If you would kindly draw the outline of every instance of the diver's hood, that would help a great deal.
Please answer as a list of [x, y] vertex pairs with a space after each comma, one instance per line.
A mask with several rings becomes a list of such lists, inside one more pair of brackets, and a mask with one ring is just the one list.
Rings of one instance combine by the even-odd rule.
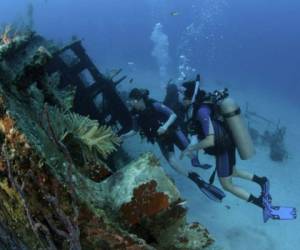
[[149, 94], [149, 90], [145, 89], [141, 89], [135, 88], [131, 90], [129, 94], [129, 98], [132, 99], [134, 99], [139, 100], [143, 98], [147, 98]]

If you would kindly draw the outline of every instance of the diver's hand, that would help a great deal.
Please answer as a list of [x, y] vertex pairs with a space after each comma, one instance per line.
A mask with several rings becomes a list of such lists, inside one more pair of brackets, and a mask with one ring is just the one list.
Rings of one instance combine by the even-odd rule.
[[137, 132], [134, 130], [130, 130], [130, 131], [124, 134], [121, 134], [119, 137], [120, 141], [122, 142], [128, 138], [133, 136], [136, 135]]
[[180, 157], [179, 157], [181, 161], [185, 156], [191, 155], [191, 151], [190, 151], [187, 149], [185, 149], [185, 150], [181, 152]]
[[160, 126], [157, 131], [158, 135], [162, 135], [162, 134], [166, 133], [167, 129], [165, 126]]
[[181, 161], [184, 157], [185, 156], [191, 155], [194, 153], [192, 152], [196, 150], [196, 149], [194, 144], [189, 144], [191, 145], [188, 145], [186, 149], [181, 152], [180, 159]]
[[119, 136], [119, 140], [121, 144], [123, 143], [126, 138], [127, 137], [123, 134]]
[[187, 155], [190, 153], [187, 151], [187, 149], [183, 151], [182, 151], [179, 158], [181, 160]]

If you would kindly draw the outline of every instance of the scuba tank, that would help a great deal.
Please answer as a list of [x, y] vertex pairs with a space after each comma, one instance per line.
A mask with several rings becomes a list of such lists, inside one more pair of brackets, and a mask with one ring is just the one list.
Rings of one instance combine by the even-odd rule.
[[241, 159], [246, 160], [253, 156], [255, 152], [254, 146], [247, 127], [241, 114], [240, 108], [236, 102], [231, 98], [229, 97], [228, 90], [224, 89], [223, 91], [216, 91], [212, 94], [213, 102], [217, 104], [219, 109], [220, 114], [226, 123], [231, 133]]

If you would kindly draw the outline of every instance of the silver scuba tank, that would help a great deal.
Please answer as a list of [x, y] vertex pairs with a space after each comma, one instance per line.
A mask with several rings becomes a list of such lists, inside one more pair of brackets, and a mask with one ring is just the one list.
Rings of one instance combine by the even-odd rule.
[[248, 159], [254, 155], [255, 151], [254, 146], [247, 127], [243, 118], [241, 112], [240, 108], [235, 101], [227, 96], [219, 101], [219, 105], [222, 116], [227, 124], [232, 134], [233, 138], [241, 159], [244, 160]]

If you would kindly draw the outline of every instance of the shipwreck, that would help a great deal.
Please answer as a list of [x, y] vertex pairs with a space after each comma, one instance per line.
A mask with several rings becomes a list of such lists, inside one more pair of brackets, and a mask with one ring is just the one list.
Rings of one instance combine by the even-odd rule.
[[62, 48], [29, 30], [11, 38], [5, 35], [0, 42], [0, 129], [1, 147], [0, 176], [0, 249], [115, 249], [175, 249], [206, 249], [212, 245], [214, 241], [207, 229], [197, 222], [188, 225], [186, 218], [187, 209], [182, 206], [180, 194], [174, 184], [166, 175], [154, 155], [146, 153], [138, 159], [131, 159], [120, 145], [118, 135], [131, 128], [131, 121], [129, 112], [118, 92], [117, 87], [124, 77], [114, 81], [116, 75], [109, 77], [102, 75], [87, 54], [80, 40], [75, 40]]

